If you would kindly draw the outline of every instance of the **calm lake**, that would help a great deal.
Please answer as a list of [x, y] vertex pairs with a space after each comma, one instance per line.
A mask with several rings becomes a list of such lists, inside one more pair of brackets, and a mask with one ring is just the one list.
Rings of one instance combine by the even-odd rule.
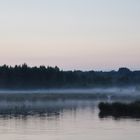
[[[28, 106], [32, 106], [39, 107], [46, 106], [48, 111], [46, 114], [39, 115], [37, 114], [33, 115], [21, 116], [11, 116], [5, 115], [0, 117], [0, 139], [5, 140], [132, 140], [132, 139], [136, 140], [140, 139], [140, 119], [123, 118], [117, 119], [111, 118], [100, 118], [99, 115], [98, 105], [98, 101], [92, 100], [57, 100], [55, 101], [51, 101], [28, 103]], [[5, 104], [3, 101], [3, 105]], [[12, 105], [15, 103], [11, 103]]]

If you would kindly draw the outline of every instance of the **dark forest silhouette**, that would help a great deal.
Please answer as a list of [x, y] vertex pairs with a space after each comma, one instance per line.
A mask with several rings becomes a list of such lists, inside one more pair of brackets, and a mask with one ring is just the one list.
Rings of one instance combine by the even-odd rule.
[[121, 68], [117, 71], [101, 72], [103, 71], [66, 71], [60, 70], [57, 66], [55, 67], [47, 67], [43, 66], [37, 67], [30, 67], [26, 64], [22, 64], [24, 65], [19, 65], [13, 66], [15, 67], [5, 65], [1, 66], [0, 67], [0, 88], [3, 89], [25, 89], [38, 88], [42, 89], [53, 88], [88, 88], [100, 86], [106, 87], [109, 86], [120, 86], [139, 85], [140, 83], [140, 71], [131, 71], [127, 68]]

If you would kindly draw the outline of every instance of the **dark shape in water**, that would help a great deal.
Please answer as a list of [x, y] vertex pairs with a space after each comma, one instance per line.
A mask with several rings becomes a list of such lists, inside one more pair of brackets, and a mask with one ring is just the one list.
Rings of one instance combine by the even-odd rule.
[[127, 103], [116, 102], [114, 103], [102, 103], [104, 102], [99, 103], [98, 108], [99, 106], [100, 111], [99, 116], [101, 118], [109, 117], [118, 118], [140, 118], [140, 101], [135, 101], [137, 102]]
[[0, 108], [0, 117], [8, 116], [12, 116], [16, 117], [21, 116], [32, 116], [36, 115], [43, 116], [59, 116], [60, 114], [60, 112], [64, 111], [60, 108], [55, 108], [57, 109], [52, 108], [42, 107], [29, 107], [25, 105], [21, 106], [17, 107], [19, 106], [12, 107]]

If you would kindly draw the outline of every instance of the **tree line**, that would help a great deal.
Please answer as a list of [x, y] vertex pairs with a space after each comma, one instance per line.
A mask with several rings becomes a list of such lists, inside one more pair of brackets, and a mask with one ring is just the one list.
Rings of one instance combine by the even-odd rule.
[[90, 88], [100, 86], [106, 87], [109, 86], [122, 86], [139, 85], [140, 83], [140, 71], [132, 71], [127, 68], [121, 68], [117, 71], [110, 71], [106, 72], [102, 71], [76, 71], [78, 70], [72, 71], [66, 71], [60, 70], [57, 66], [53, 67], [47, 66], [49, 67], [42, 66], [36, 67], [30, 67], [26, 64], [21, 64], [23, 65], [15, 65], [14, 67], [6, 65], [0, 66], [0, 88], [3, 89], [30, 89], [35, 88], [33, 89], [41, 88], [39, 89], [56, 88]]

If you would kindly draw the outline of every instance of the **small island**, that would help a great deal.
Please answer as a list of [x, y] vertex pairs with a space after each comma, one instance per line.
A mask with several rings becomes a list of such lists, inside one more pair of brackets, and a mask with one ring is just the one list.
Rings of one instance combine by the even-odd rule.
[[140, 101], [134, 101], [136, 102], [126, 103], [117, 102], [111, 103], [105, 103], [103, 102], [99, 103], [98, 107], [99, 107], [100, 112], [99, 114], [100, 118], [110, 117], [117, 118], [140, 118]]

